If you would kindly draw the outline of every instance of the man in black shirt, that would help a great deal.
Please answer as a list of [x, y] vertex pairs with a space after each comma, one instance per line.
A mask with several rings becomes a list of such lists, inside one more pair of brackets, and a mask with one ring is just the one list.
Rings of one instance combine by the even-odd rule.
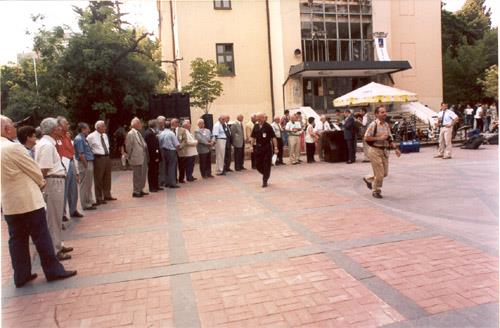
[[265, 114], [259, 112], [256, 116], [257, 123], [253, 128], [251, 136], [255, 141], [255, 153], [256, 167], [259, 173], [263, 174], [263, 183], [262, 187], [267, 187], [271, 171], [273, 148], [276, 155], [278, 153], [277, 140], [273, 128], [265, 120]]

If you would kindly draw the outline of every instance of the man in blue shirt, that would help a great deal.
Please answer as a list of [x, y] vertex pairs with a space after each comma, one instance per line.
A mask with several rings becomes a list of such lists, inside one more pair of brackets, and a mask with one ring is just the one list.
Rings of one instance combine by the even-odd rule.
[[159, 142], [160, 146], [165, 162], [165, 186], [171, 188], [179, 188], [176, 181], [177, 165], [177, 151], [180, 145], [178, 140], [175, 134], [169, 129], [165, 129], [160, 133], [159, 138]]
[[78, 130], [79, 134], [75, 137], [74, 142], [75, 158], [78, 164], [78, 170], [80, 177], [80, 199], [81, 205], [84, 210], [96, 210], [95, 202], [92, 198], [92, 189], [94, 174], [94, 165], [93, 167], [94, 156], [86, 138], [90, 131], [88, 124], [84, 123], [78, 123]]

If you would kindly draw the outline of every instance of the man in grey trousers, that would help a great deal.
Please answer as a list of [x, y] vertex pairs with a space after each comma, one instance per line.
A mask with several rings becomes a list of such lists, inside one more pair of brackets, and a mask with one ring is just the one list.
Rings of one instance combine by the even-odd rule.
[[35, 160], [39, 166], [43, 175], [47, 182], [43, 190], [47, 207], [47, 223], [57, 257], [60, 261], [72, 258], [68, 253], [74, 249], [70, 247], [64, 247], [61, 236], [63, 210], [64, 206], [64, 196], [66, 172], [56, 148], [56, 140], [62, 137], [63, 131], [56, 118], [46, 118], [41, 122], [40, 126], [43, 136], [35, 146]]
[[142, 128], [142, 122], [136, 117], [134, 117], [131, 122], [131, 128], [127, 135], [125, 142], [125, 147], [128, 159], [129, 162], [133, 169], [133, 197], [142, 197], [149, 194], [149, 193], [143, 191], [146, 183], [148, 166], [148, 152], [146, 143], [140, 131]]
[[76, 159], [80, 176], [80, 199], [82, 210], [95, 210], [94, 201], [92, 197], [92, 190], [94, 175], [94, 165], [93, 167], [94, 156], [86, 139], [90, 131], [88, 124], [84, 123], [78, 123], [78, 135], [74, 138], [75, 159]]

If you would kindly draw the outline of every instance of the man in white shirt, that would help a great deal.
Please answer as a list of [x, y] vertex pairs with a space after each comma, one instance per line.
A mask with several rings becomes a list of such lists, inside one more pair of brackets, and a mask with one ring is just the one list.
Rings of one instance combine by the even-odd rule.
[[300, 137], [303, 131], [300, 122], [297, 121], [298, 118], [296, 114], [291, 116], [291, 120], [287, 123], [285, 129], [288, 133], [288, 137], [290, 157], [290, 163], [293, 165], [299, 164], [300, 158]]
[[465, 125], [473, 125], [473, 115], [474, 109], [469, 105], [468, 104], [464, 111], [465, 117]]
[[485, 115], [484, 110], [481, 104], [478, 104], [478, 108], [477, 106], [475, 117], [474, 115], [475, 121], [475, 127], [477, 130], [478, 128], [480, 132], [483, 132], [483, 128], [484, 126], [483, 122], [483, 118]]
[[436, 124], [436, 128], [440, 127], [439, 142], [438, 155], [434, 156], [436, 158], [451, 159], [452, 145], [452, 133], [453, 127], [458, 121], [458, 116], [452, 111], [448, 109], [448, 105], [445, 103], [441, 103], [441, 110], [438, 114], [438, 121]]
[[215, 141], [216, 163], [216, 167], [217, 175], [226, 175], [224, 168], [224, 161], [226, 145], [226, 134], [224, 129], [225, 117], [224, 115], [221, 115], [218, 120], [213, 127], [212, 135]]
[[111, 164], [109, 146], [109, 140], [106, 131], [106, 125], [104, 121], [100, 120], [95, 123], [95, 131], [88, 135], [87, 140], [94, 156], [94, 186], [97, 205], [106, 204], [106, 201], [112, 201], [117, 199], [111, 196]]
[[271, 123], [271, 127], [272, 127], [276, 137], [278, 150], [276, 165], [286, 165], [283, 161], [283, 149], [284, 145], [283, 138], [283, 132], [284, 132], [282, 127], [281, 124], [282, 117], [278, 115], [276, 115], [273, 122]]
[[324, 150], [323, 146], [324, 142], [324, 137], [323, 132], [332, 130], [331, 129], [331, 127], [329, 123], [326, 119], [326, 115], [321, 115], [320, 118], [319, 122], [316, 123], [315, 128], [316, 132], [319, 134], [318, 143], [319, 153], [319, 157], [320, 161], [324, 161]]
[[46, 181], [44, 192], [47, 209], [47, 223], [57, 258], [61, 261], [71, 259], [71, 255], [67, 254], [74, 249], [70, 247], [64, 247], [61, 234], [64, 205], [64, 196], [66, 173], [67, 171], [56, 148], [56, 140], [62, 137], [63, 131], [56, 118], [46, 118], [41, 122], [40, 126], [43, 136], [38, 142], [35, 147], [35, 160], [40, 168]]

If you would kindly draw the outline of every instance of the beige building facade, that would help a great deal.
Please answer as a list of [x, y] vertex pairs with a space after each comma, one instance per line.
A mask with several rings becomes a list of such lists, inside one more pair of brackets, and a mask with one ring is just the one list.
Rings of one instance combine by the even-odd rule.
[[[196, 58], [211, 59], [228, 67], [228, 74], [219, 78], [224, 87], [223, 95], [215, 101], [210, 111], [215, 116], [225, 113], [233, 118], [241, 112], [247, 119], [252, 113], [263, 111], [269, 115], [282, 114], [284, 110], [304, 106], [310, 106], [320, 113], [334, 112], [333, 99], [373, 81], [390, 85], [417, 93], [421, 102], [437, 110], [442, 99], [441, 32], [440, 0], [274, 0], [252, 1], [245, 0], [167, 1], [158, 0], [160, 40], [164, 70], [175, 76], [171, 85], [179, 90], [190, 81], [190, 62]], [[374, 46], [373, 32], [386, 33], [385, 43], [390, 60], [378, 60]], [[203, 114], [199, 109], [192, 108], [191, 115], [194, 120]]]

